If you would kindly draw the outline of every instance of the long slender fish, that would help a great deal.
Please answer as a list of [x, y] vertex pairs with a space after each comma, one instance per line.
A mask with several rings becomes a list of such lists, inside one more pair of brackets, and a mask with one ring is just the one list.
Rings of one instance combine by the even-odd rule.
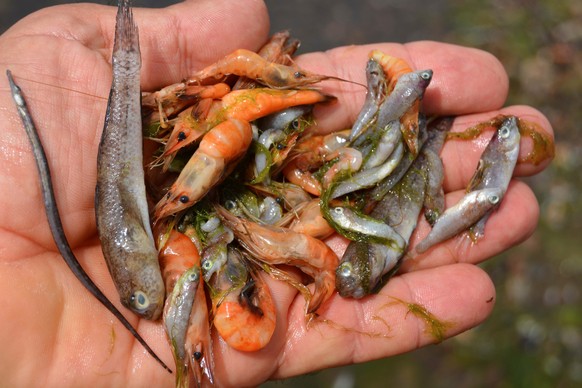
[[88, 291], [111, 312], [148, 352], [151, 356], [159, 362], [167, 371], [172, 372], [155, 353], [116, 307], [109, 300], [87, 274], [80, 264], [72, 251], [64, 232], [54, 193], [48, 161], [37, 131], [20, 88], [15, 83], [10, 71], [6, 71], [13, 97], [31, 145], [37, 166], [41, 183], [41, 190], [50, 229], [56, 245], [64, 260], [74, 274]]
[[120, 0], [118, 11], [112, 60], [113, 78], [108, 104], [104, 127], [98, 151], [97, 170], [97, 181], [95, 203], [97, 226], [104, 256], [111, 274], [120, 296], [122, 304], [144, 318], [154, 320], [160, 316], [163, 308], [165, 290], [150, 225], [144, 180], [140, 90], [140, 74], [141, 62], [138, 31], [133, 19], [129, 0]]

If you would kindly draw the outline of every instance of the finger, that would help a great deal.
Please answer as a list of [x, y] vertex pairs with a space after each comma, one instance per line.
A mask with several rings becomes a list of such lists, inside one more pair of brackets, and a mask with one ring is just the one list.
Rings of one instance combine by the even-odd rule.
[[[479, 123], [486, 122], [499, 115], [513, 115], [536, 125], [536, 130], [543, 134], [550, 144], [548, 148], [544, 148], [545, 143], [541, 141], [534, 143], [531, 136], [527, 134], [522, 134], [520, 144], [520, 150], [517, 164], [513, 176], [521, 177], [534, 175], [544, 170], [554, 157], [554, 136], [552, 126], [541, 112], [526, 106], [511, 106], [492, 112], [461, 116], [456, 118], [452, 129], [453, 132], [461, 132]], [[445, 191], [461, 190], [466, 187], [474, 174], [482, 154], [493, 134], [494, 128], [485, 131], [475, 139], [467, 140], [460, 140], [452, 139], [446, 142], [441, 155], [445, 169], [445, 179], [443, 185]]]
[[397, 300], [416, 304], [415, 308], [424, 308], [446, 327], [442, 336], [448, 338], [477, 325], [489, 315], [493, 307], [495, 292], [489, 277], [478, 267], [464, 264], [456, 264], [423, 271], [408, 273], [393, 279], [379, 294], [359, 300], [344, 299], [336, 295], [329, 303], [322, 317], [331, 323], [317, 322], [308, 330], [301, 318], [301, 306], [294, 305], [289, 314], [291, 323], [288, 330], [288, 341], [276, 362], [279, 368], [272, 378], [281, 379], [325, 368], [377, 359], [403, 353], [436, 342], [434, 328], [428, 327], [425, 320], [419, 318], [406, 306]]
[[140, 27], [140, 39], [143, 69], [142, 86], [144, 90], [150, 90], [172, 84], [186, 78], [196, 71], [237, 49], [242, 48], [256, 50], [268, 40], [269, 24], [267, 9], [262, 1], [248, 0], [234, 2], [226, 0], [185, 1], [167, 8], [162, 13], [153, 9], [136, 9], [135, 14]]
[[[477, 112], [491, 111], [500, 108], [505, 101], [508, 90], [508, 80], [506, 72], [498, 60], [490, 54], [480, 50], [442, 43], [422, 41], [404, 45], [383, 43], [372, 45], [341, 47], [322, 53], [305, 54], [297, 59], [298, 64], [309, 70], [350, 80], [365, 84], [365, 67], [369, 52], [373, 49], [379, 49], [393, 56], [402, 58], [408, 62], [413, 69], [432, 69], [434, 73], [433, 78], [426, 92], [422, 103], [424, 112], [429, 115], [459, 115]], [[338, 97], [339, 103], [333, 106], [320, 109], [318, 119], [319, 125], [325, 129], [333, 130], [351, 127], [362, 105], [366, 91], [363, 87], [348, 83], [334, 82], [329, 84], [327, 91]]]
[[[453, 263], [467, 263], [476, 264], [495, 256], [524, 241], [532, 235], [536, 228], [539, 215], [539, 207], [534, 194], [526, 184], [513, 179], [498, 209], [494, 211], [488, 219], [483, 237], [473, 243], [466, 232], [435, 246], [422, 254], [415, 254], [414, 247], [428, 234], [430, 227], [422, 215], [410, 241], [410, 254], [401, 267], [401, 271], [407, 272], [436, 267]], [[464, 194], [462, 190], [446, 195], [447, 208], [454, 205]]]

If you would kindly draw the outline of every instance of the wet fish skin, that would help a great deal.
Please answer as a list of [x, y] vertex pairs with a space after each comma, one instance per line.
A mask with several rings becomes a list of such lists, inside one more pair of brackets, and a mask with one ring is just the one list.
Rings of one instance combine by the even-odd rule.
[[469, 192], [455, 205], [449, 208], [438, 218], [429, 234], [417, 245], [415, 249], [417, 253], [424, 253], [433, 246], [450, 238], [466, 230], [479, 221], [482, 217], [499, 204], [503, 195], [503, 190], [499, 188], [488, 188]]
[[160, 316], [163, 308], [165, 291], [151, 229], [145, 189], [142, 148], [140, 73], [141, 63], [138, 32], [128, 2], [122, 1], [123, 6], [118, 14], [116, 28], [112, 61], [113, 71], [113, 78], [102, 137], [99, 145], [97, 167], [97, 181], [95, 199], [96, 220], [104, 256], [123, 305], [142, 317], [153, 320]]

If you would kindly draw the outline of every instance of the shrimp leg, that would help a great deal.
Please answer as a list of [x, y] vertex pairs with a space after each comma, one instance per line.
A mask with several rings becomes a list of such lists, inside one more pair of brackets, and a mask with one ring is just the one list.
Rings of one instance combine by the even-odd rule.
[[65, 235], [59, 212], [57, 206], [51, 179], [50, 170], [44, 149], [40, 140], [37, 130], [20, 89], [14, 82], [11, 72], [7, 70], [7, 75], [15, 103], [32, 147], [41, 183], [41, 188], [48, 221], [55, 243], [64, 260], [75, 276], [92, 295], [107, 308], [140, 343], [156, 361], [171, 373], [171, 371], [149, 346], [123, 315], [111, 302], [91, 279], [79, 263], [72, 250]]

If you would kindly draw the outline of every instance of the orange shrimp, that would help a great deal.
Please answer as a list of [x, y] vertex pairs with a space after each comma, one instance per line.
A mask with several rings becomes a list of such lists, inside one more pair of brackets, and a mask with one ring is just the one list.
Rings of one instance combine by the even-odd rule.
[[331, 297], [335, 289], [335, 270], [338, 264], [338, 258], [331, 248], [321, 241], [305, 234], [291, 231], [287, 229], [273, 226], [264, 226], [235, 216], [222, 207], [216, 205], [217, 212], [226, 226], [232, 229], [242, 246], [258, 260], [271, 264], [286, 264], [298, 267], [303, 272], [314, 279], [315, 285], [311, 300], [306, 304], [305, 313], [308, 318], [320, 308], [324, 302]]
[[223, 108], [214, 113], [207, 121], [212, 122], [224, 120], [209, 131], [202, 140], [197, 150], [188, 162], [164, 198], [160, 200], [154, 209], [154, 215], [156, 220], [176, 213], [191, 206], [198, 201], [230, 172], [228, 166], [246, 153], [252, 139], [250, 121], [291, 106], [310, 104], [329, 100], [330, 97], [313, 90], [292, 90], [280, 91], [265, 89], [248, 90], [234, 91], [223, 97], [222, 102]]
[[176, 213], [191, 206], [197, 202], [213, 187], [225, 177], [228, 165], [243, 155], [250, 145], [252, 138], [251, 126], [249, 122], [235, 119], [229, 119], [212, 128], [204, 137], [200, 143], [199, 147], [183, 169], [176, 181], [171, 187], [168, 192], [154, 207], [154, 217], [156, 221]]
[[196, 84], [202, 81], [213, 78], [218, 79], [222, 78], [227, 75], [232, 74], [253, 79], [269, 87], [278, 89], [298, 87], [307, 85], [330, 79], [338, 79], [337, 77], [321, 75], [309, 72], [301, 69], [295, 66], [290, 66], [279, 64], [266, 60], [256, 53], [245, 49], [238, 49], [215, 63], [195, 73], [187, 82], [189, 84]]
[[267, 284], [256, 272], [250, 270], [250, 279], [248, 268], [240, 252], [235, 249], [229, 249], [228, 260], [225, 267], [216, 278], [213, 288], [220, 291], [212, 297], [214, 316], [213, 323], [217, 331], [229, 346], [241, 351], [258, 351], [267, 345], [273, 335], [276, 324], [276, 313], [272, 297]]
[[248, 121], [252, 121], [287, 108], [300, 105], [311, 105], [316, 103], [331, 102], [335, 100], [335, 97], [323, 94], [316, 90], [305, 89], [297, 90], [276, 90], [265, 88], [257, 88], [255, 89], [249, 89], [232, 91], [222, 98], [223, 111], [217, 111], [216, 117], [219, 118], [223, 115], [230, 117]]
[[295, 212], [288, 212], [295, 217], [288, 227], [291, 230], [298, 233], [303, 233], [318, 239], [323, 239], [329, 236], [335, 232], [335, 230], [322, 215], [320, 209], [320, 202], [319, 198], [316, 198], [306, 203], [299, 209]]
[[411, 67], [401, 58], [393, 57], [378, 50], [372, 50], [369, 54], [369, 58], [376, 60], [382, 67], [386, 75], [386, 78], [388, 82], [388, 87], [387, 89], [388, 93], [392, 91], [399, 77], [402, 75], [413, 71]]
[[179, 277], [188, 269], [192, 267], [197, 263], [200, 264], [200, 256], [198, 251], [189, 238], [176, 230], [172, 229], [168, 235], [159, 251], [158, 257], [166, 290], [166, 294], [170, 294], [174, 287]]
[[[273, 34], [269, 40], [258, 52], [258, 54], [267, 61], [285, 65], [288, 65], [291, 61], [291, 57], [295, 52], [299, 46], [299, 40], [295, 39], [290, 39], [290, 35], [288, 31], [283, 31]], [[246, 89], [256, 88], [258, 84], [257, 82], [245, 77], [240, 77], [233, 87], [233, 90]]]
[[176, 365], [176, 386], [186, 386], [189, 379], [190, 371], [194, 376], [198, 385], [201, 386], [204, 376], [213, 383], [212, 370], [214, 366], [207, 307], [200, 267], [200, 257], [199, 252], [194, 243], [184, 234], [172, 229], [165, 240], [159, 257], [168, 296], [164, 307], [163, 322], [169, 340]]
[[204, 281], [200, 281], [196, 293], [187, 329], [185, 343], [185, 349], [189, 360], [190, 366], [194, 374], [198, 387], [203, 386], [202, 382], [206, 379], [212, 386], [214, 383], [214, 377], [213, 373], [214, 367], [214, 356], [213, 352], [209, 316], [204, 285]]
[[347, 142], [349, 137], [349, 130], [336, 132], [326, 135], [322, 135], [307, 137], [299, 141], [288, 157], [288, 162], [283, 169], [283, 174], [288, 181], [303, 188], [306, 192], [320, 197], [322, 188], [321, 184], [310, 172], [322, 166], [325, 161], [330, 160], [339, 155], [333, 153], [344, 146]]

